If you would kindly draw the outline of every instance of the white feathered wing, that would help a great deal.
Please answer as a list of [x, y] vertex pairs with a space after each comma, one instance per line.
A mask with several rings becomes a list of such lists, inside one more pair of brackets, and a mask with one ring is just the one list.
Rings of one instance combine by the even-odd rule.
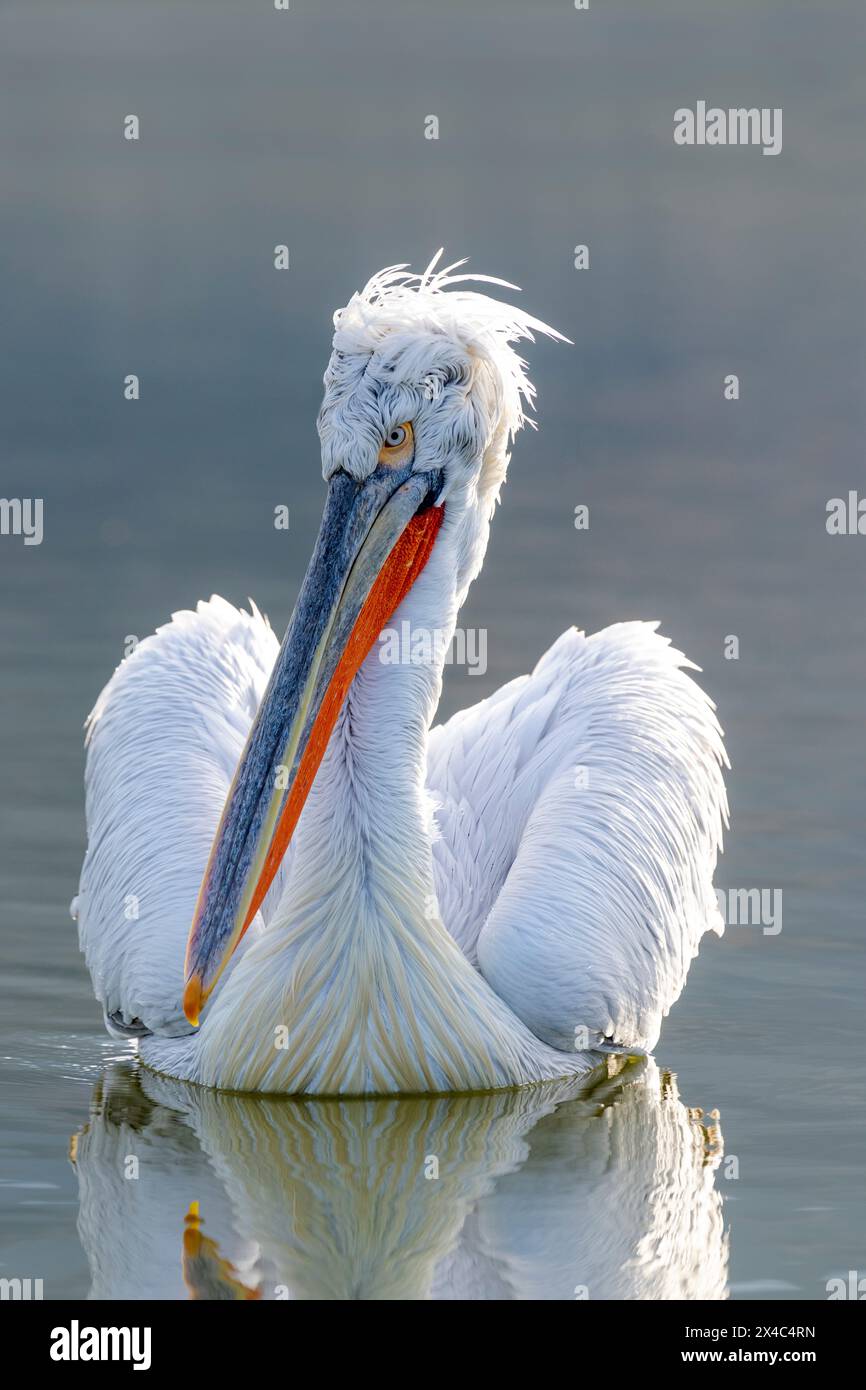
[[711, 882], [728, 810], [721, 768], [727, 761], [712, 704], [683, 668], [693, 665], [656, 633], [656, 624], [633, 622], [609, 627], [588, 638], [574, 628], [563, 633], [532, 671], [431, 731], [428, 786], [438, 806], [434, 853], [442, 919], [496, 991], [536, 1035], [563, 1051], [600, 1046], [650, 1050], [657, 1042], [661, 1021], [680, 994], [703, 932], [724, 930]]
[[[82, 870], [77, 906], [79, 940], [107, 1019], [138, 1020], [152, 1032], [173, 1035], [191, 1032], [182, 1010], [184, 952], [199, 889], [221, 811], [248, 732], [276, 657], [279, 642], [255, 606], [246, 614], [216, 596], [191, 611], [178, 612], [120, 664], [99, 697], [87, 722], [86, 811], [88, 847]], [[273, 886], [264, 908], [281, 892], [282, 874]]]

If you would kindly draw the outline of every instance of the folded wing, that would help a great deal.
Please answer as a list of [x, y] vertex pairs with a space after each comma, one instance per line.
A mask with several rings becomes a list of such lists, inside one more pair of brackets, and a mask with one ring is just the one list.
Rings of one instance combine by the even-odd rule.
[[588, 638], [572, 628], [558, 639], [534, 670], [431, 732], [428, 786], [438, 807], [434, 858], [442, 917], [471, 960], [536, 1035], [565, 1051], [580, 1046], [649, 1049], [656, 1043], [662, 1018], [680, 994], [703, 932], [724, 930], [711, 883], [727, 812], [722, 768], [727, 762], [713, 705], [684, 669], [692, 664], [657, 634], [655, 624], [634, 622], [612, 626]]
[[[190, 1031], [181, 1007], [185, 947], [201, 879], [230, 782], [277, 653], [278, 642], [266, 620], [254, 609], [243, 613], [216, 596], [191, 611], [179, 612], [121, 663], [100, 696], [87, 722], [86, 805], [88, 847], [82, 870], [77, 907], [79, 940], [108, 1021], [171, 1035]], [[269, 899], [279, 896], [286, 865]]]

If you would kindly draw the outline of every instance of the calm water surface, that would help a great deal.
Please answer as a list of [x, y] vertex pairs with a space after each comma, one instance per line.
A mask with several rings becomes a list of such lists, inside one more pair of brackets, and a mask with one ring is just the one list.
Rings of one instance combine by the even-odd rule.
[[[863, 484], [864, 228], [860, 6], [850, 4], [695, 7], [684, 0], [594, 8], [590, 19], [561, 4], [389, 2], [297, 6], [280, 18], [209, 0], [26, 5], [3, 6], [0, 75], [7, 223], [0, 249], [7, 344], [0, 364], [3, 495], [45, 499], [43, 545], [0, 537], [0, 909], [1, 913], [0, 1274], [44, 1279], [46, 1296], [516, 1297], [824, 1298], [827, 1278], [864, 1267], [864, 780], [862, 775], [866, 540], [826, 536], [825, 501]], [[531, 350], [542, 428], [519, 441], [486, 565], [463, 620], [488, 632], [487, 672], [449, 671], [444, 714], [530, 667], [563, 627], [653, 617], [700, 666], [729, 738], [732, 823], [718, 884], [782, 893], [782, 931], [738, 926], [707, 942], [650, 1064], [606, 1071], [577, 1093], [336, 1104], [243, 1100], [196, 1093], [150, 1076], [104, 1035], [68, 913], [84, 847], [82, 722], [124, 645], [214, 590], [239, 603], [251, 593], [282, 631], [307, 561], [322, 499], [314, 424], [332, 309], [380, 264], [426, 260], [439, 244], [523, 285], [526, 304], [576, 342]], [[784, 107], [784, 152], [676, 150], [670, 137], [674, 107], [698, 99]], [[132, 148], [119, 135], [123, 114], [140, 113], [144, 138]], [[125, 404], [119, 383], [140, 373], [142, 400]], [[575, 243], [591, 245], [591, 271], [572, 270]], [[723, 402], [721, 379], [739, 373], [742, 399]], [[288, 275], [270, 268], [279, 242], [292, 248]], [[422, 140], [426, 113], [440, 114], [441, 141]], [[279, 503], [292, 509], [288, 534], [270, 524]], [[591, 507], [588, 533], [571, 525], [577, 504]], [[739, 660], [723, 657], [728, 636], [739, 637]]]

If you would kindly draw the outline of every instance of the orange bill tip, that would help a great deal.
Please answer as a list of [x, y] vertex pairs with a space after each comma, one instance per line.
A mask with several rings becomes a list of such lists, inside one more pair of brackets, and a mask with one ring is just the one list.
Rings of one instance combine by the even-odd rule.
[[185, 987], [183, 998], [183, 1010], [188, 1022], [194, 1027], [198, 1027], [202, 1003], [201, 977], [197, 974], [192, 974]]

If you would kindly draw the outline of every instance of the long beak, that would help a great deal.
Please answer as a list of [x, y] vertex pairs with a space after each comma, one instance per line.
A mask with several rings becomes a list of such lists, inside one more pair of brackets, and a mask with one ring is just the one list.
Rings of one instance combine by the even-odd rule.
[[411, 463], [399, 469], [380, 466], [361, 484], [341, 471], [331, 480], [318, 539], [286, 635], [227, 797], [200, 890], [186, 952], [184, 1012], [193, 1025], [242, 936], [258, 910], [284, 856], [354, 675], [428, 560], [445, 508], [433, 505], [443, 483], [440, 470], [412, 474]]

